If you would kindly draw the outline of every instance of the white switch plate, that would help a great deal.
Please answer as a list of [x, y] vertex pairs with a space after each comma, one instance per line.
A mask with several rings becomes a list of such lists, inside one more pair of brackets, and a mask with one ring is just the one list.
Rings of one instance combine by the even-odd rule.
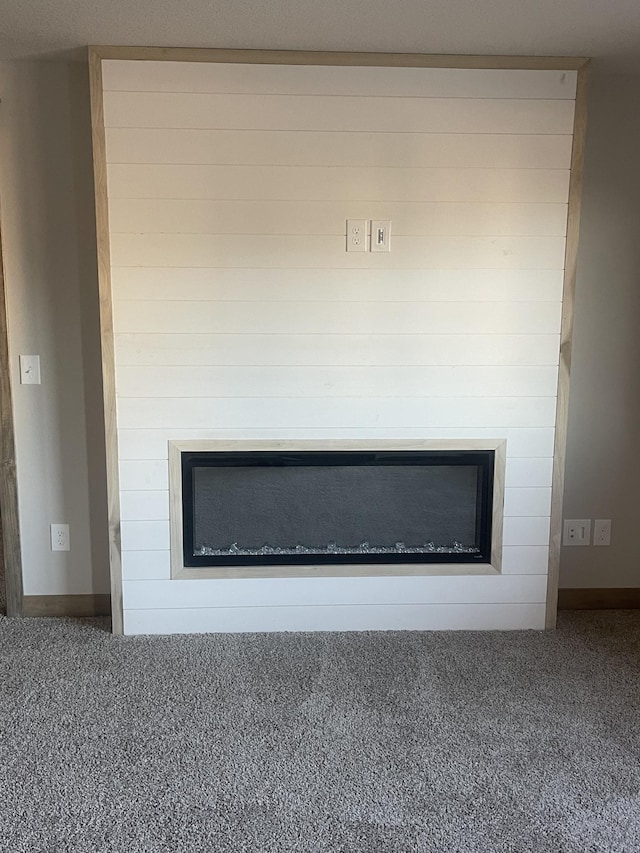
[[51, 524], [51, 551], [70, 551], [69, 525], [68, 524]]
[[21, 384], [41, 384], [40, 359], [39, 355], [19, 355], [20, 369], [20, 378]]
[[367, 229], [368, 221], [364, 220], [347, 220], [346, 249], [347, 252], [367, 252]]
[[596, 519], [594, 522], [594, 529], [593, 542], [594, 546], [609, 546], [611, 542], [611, 519]]
[[591, 519], [569, 519], [564, 521], [563, 545], [568, 546], [587, 546], [590, 544], [591, 532]]
[[391, 224], [391, 220], [373, 220], [371, 224], [371, 252], [390, 252]]

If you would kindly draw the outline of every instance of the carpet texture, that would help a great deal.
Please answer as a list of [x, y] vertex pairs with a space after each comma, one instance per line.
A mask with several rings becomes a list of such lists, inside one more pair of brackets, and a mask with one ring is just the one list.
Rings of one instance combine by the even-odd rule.
[[111, 636], [100, 621], [0, 619], [0, 849], [4, 851], [147, 853], [290, 851], [321, 853], [400, 853], [438, 851], [453, 853], [640, 851], [640, 612], [563, 614], [558, 632], [396, 633], [224, 635], [120, 638]]

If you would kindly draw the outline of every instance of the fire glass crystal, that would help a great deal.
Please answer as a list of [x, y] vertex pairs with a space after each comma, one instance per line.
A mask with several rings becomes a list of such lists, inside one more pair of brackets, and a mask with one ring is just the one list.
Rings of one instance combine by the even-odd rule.
[[372, 546], [367, 540], [354, 547], [346, 547], [340, 546], [332, 540], [326, 546], [310, 547], [298, 544], [290, 548], [272, 546], [267, 543], [256, 549], [242, 548], [235, 541], [227, 548], [215, 548], [205, 545], [194, 550], [194, 556], [225, 556], [235, 557], [263, 555], [291, 555], [354, 554], [386, 554], [401, 553], [406, 554], [437, 553], [450, 554], [454, 553], [471, 554], [479, 554], [479, 549], [474, 546], [467, 546], [455, 540], [451, 545], [441, 545], [437, 546], [431, 541], [417, 547], [411, 547], [402, 542], [397, 542], [392, 546]]

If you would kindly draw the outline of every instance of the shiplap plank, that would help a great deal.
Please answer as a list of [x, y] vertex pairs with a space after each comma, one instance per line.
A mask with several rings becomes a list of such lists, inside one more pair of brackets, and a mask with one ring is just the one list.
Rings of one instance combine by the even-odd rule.
[[543, 546], [507, 546], [503, 548], [503, 556], [502, 571], [503, 575], [514, 574], [535, 574], [546, 575], [548, 570], [549, 548], [547, 544]]
[[[432, 334], [425, 327], [413, 334], [382, 334], [372, 326], [370, 333], [352, 334], [228, 334], [204, 333], [194, 334], [121, 332], [116, 335], [116, 356], [119, 367], [127, 365], [173, 365], [177, 366], [310, 365], [474, 365], [534, 366], [557, 365], [559, 356], [559, 334], [510, 334], [511, 320], [507, 317], [500, 331], [493, 324], [490, 333]], [[453, 315], [448, 324], [450, 329], [455, 321]], [[412, 313], [419, 309], [415, 304]]]
[[204, 579], [195, 584], [190, 580], [172, 580], [150, 584], [143, 580], [131, 580], [126, 583], [124, 592], [127, 609], [194, 608], [214, 605], [221, 607], [272, 606], [311, 606], [438, 604], [454, 604], [467, 601], [481, 603], [539, 603], [544, 601], [546, 579], [540, 575], [482, 576], [451, 576], [442, 575], [410, 577], [281, 578], [216, 580]]
[[166, 460], [168, 456], [168, 441], [187, 440], [298, 439], [379, 439], [419, 439], [506, 439], [510, 458], [552, 458], [554, 432], [552, 428], [514, 428], [510, 429], [474, 428], [441, 428], [435, 429], [396, 427], [391, 428], [363, 427], [342, 430], [337, 434], [335, 430], [323, 428], [309, 428], [305, 429], [250, 427], [231, 429], [187, 429], [183, 428], [119, 429], [119, 450], [121, 460]]
[[508, 456], [506, 462], [505, 487], [550, 488], [552, 484], [552, 475], [553, 461], [552, 457], [544, 458], [515, 458]]
[[[168, 551], [125, 551], [122, 556], [122, 572], [124, 580], [169, 580], [171, 575], [170, 556]], [[533, 574], [546, 575], [549, 561], [549, 549], [548, 545], [528, 546], [505, 546], [502, 550], [502, 569], [503, 575], [512, 574]]]
[[505, 516], [550, 516], [551, 500], [551, 488], [509, 488], [505, 490], [504, 512]]
[[168, 490], [169, 486], [168, 473], [168, 464], [166, 460], [127, 460], [121, 459], [119, 464], [120, 476], [120, 487], [121, 493], [125, 491], [158, 490]]
[[519, 204], [372, 202], [351, 202], [347, 208], [340, 202], [244, 201], [165, 199], [133, 199], [113, 198], [110, 205], [110, 233], [230, 234], [267, 235], [345, 236], [346, 219], [392, 219], [393, 236], [448, 237], [473, 236], [503, 237], [524, 236], [564, 236], [566, 232], [567, 206], [563, 204]]
[[155, 551], [127, 551], [122, 553], [122, 575], [124, 581], [133, 580], [167, 580], [171, 577], [170, 554], [169, 550]]
[[554, 425], [556, 397], [533, 398], [432, 398], [388, 399], [371, 397], [367, 399], [333, 398], [306, 398], [302, 400], [291, 398], [186, 398], [120, 399], [119, 404], [119, 428], [172, 427], [197, 428], [225, 427], [236, 428], [251, 423], [258, 423], [265, 427], [314, 427], [322, 425], [329, 427], [354, 427], [364, 424], [393, 427], [402, 427], [411, 424], [433, 427], [471, 426], [488, 427], [499, 425], [503, 427], [548, 427]]
[[121, 516], [122, 521], [164, 521], [169, 519], [169, 490], [157, 490], [125, 491], [121, 490], [120, 494]]
[[109, 198], [257, 200], [325, 201], [422, 202], [541, 203], [568, 203], [569, 169], [386, 168], [269, 166], [110, 164], [107, 170]]
[[572, 139], [571, 135], [517, 134], [451, 134], [390, 132], [373, 134], [339, 131], [227, 130], [134, 128], [106, 128], [107, 163], [126, 164], [265, 165], [276, 166], [346, 166], [354, 168], [392, 166], [411, 168], [435, 168], [450, 167], [506, 169], [566, 169], [570, 168]]
[[346, 66], [205, 63], [121, 60], [106, 60], [102, 63], [104, 91], [252, 94], [324, 95], [389, 97], [398, 96], [424, 98], [430, 97], [571, 99], [575, 97], [577, 71], [547, 70], [458, 69], [444, 68], [427, 69], [414, 67], [394, 68]]
[[546, 335], [559, 333], [561, 308], [560, 303], [495, 303], [491, 302], [445, 303], [345, 303], [338, 311], [334, 305], [323, 303], [292, 302], [285, 305], [267, 302], [256, 302], [248, 312], [245, 303], [126, 301], [114, 305], [115, 329], [117, 333], [209, 334], [213, 333], [276, 334], [290, 333], [323, 335], [392, 334], [519, 334]]
[[118, 372], [117, 391], [119, 397], [144, 398], [216, 396], [225, 397], [408, 397], [412, 395], [444, 397], [547, 397], [555, 395], [557, 386], [557, 367], [373, 367], [274, 367], [192, 367], [187, 370], [183, 367], [129, 367], [121, 366]]
[[433, 98], [416, 99], [412, 97], [322, 96], [263, 94], [231, 94], [107, 91], [104, 95], [105, 127], [197, 128], [289, 130], [333, 130], [377, 132], [399, 131], [425, 133], [527, 133], [570, 134], [573, 130], [574, 101], [569, 99]]
[[544, 546], [549, 544], [550, 520], [548, 516], [531, 517], [517, 516], [504, 516], [503, 542], [505, 546]]
[[224, 632], [301, 631], [395, 630], [505, 630], [544, 629], [545, 604], [535, 603], [489, 603], [485, 604], [398, 605], [354, 605], [338, 607], [333, 606], [221, 608], [208, 607], [177, 609], [140, 610], [124, 609], [125, 634], [158, 634]]
[[457, 269], [495, 268], [500, 269], [563, 269], [565, 238], [556, 236], [486, 237], [411, 237], [393, 236], [393, 253], [346, 253], [344, 236], [254, 235], [249, 238], [236, 234], [213, 235], [205, 234], [117, 234], [111, 233], [112, 266], [172, 267], [189, 268], [241, 267], [280, 268], [284, 265], [301, 269], [320, 268]]
[[170, 547], [169, 520], [123, 521], [121, 523], [121, 533], [122, 551], [161, 551], [166, 550]]
[[563, 270], [505, 270], [485, 269], [463, 270], [426, 270], [338, 269], [318, 270], [264, 269], [176, 269], [141, 267], [119, 267], [112, 270], [112, 287], [116, 301], [143, 300], [217, 301], [252, 302], [257, 301], [278, 302], [303, 301], [335, 303], [348, 302], [464, 302], [561, 301]]
[[[166, 550], [147, 551], [143, 550], [123, 551], [123, 579], [128, 580], [138, 580], [153, 581], [170, 579], [170, 551]], [[411, 566], [409, 570], [412, 577], [432, 576], [445, 576], [472, 577], [484, 574], [483, 566], [477, 564], [467, 565], [459, 564], [445, 566], [434, 564], [429, 564], [422, 566]], [[383, 568], [381, 563], [373, 566], [353, 566], [354, 576], [364, 577], [366, 572], [371, 571], [371, 577], [388, 576], [388, 571]], [[336, 569], [340, 573], [335, 575], [335, 567], [328, 567], [326, 577], [350, 577], [350, 569], [341, 566]], [[269, 568], [256, 569], [271, 581], [271, 572], [277, 572], [282, 577], [283, 567]], [[297, 578], [297, 568], [289, 566], [284, 568], [288, 573], [287, 577]], [[186, 583], [198, 585], [198, 578], [190, 578]], [[301, 567], [300, 572], [309, 571], [308, 567]], [[242, 578], [239, 582], [244, 583], [248, 578]], [[404, 577], [408, 575], [398, 575], [395, 577]], [[208, 571], [204, 568], [203, 575]]]

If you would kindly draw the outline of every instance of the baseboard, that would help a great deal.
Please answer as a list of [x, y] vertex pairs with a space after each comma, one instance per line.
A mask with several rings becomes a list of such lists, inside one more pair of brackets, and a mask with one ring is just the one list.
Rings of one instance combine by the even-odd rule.
[[[77, 595], [26, 595], [23, 600], [23, 616], [28, 617], [76, 617], [109, 616], [111, 612], [110, 594], [83, 594]], [[640, 609], [640, 588], [561, 588], [558, 594], [558, 610], [619, 609]]]
[[110, 594], [81, 594], [79, 595], [25, 595], [23, 601], [23, 617], [78, 617], [107, 616], [111, 614]]
[[558, 610], [564, 610], [626, 609], [640, 609], [640, 588], [560, 588], [558, 596]]

